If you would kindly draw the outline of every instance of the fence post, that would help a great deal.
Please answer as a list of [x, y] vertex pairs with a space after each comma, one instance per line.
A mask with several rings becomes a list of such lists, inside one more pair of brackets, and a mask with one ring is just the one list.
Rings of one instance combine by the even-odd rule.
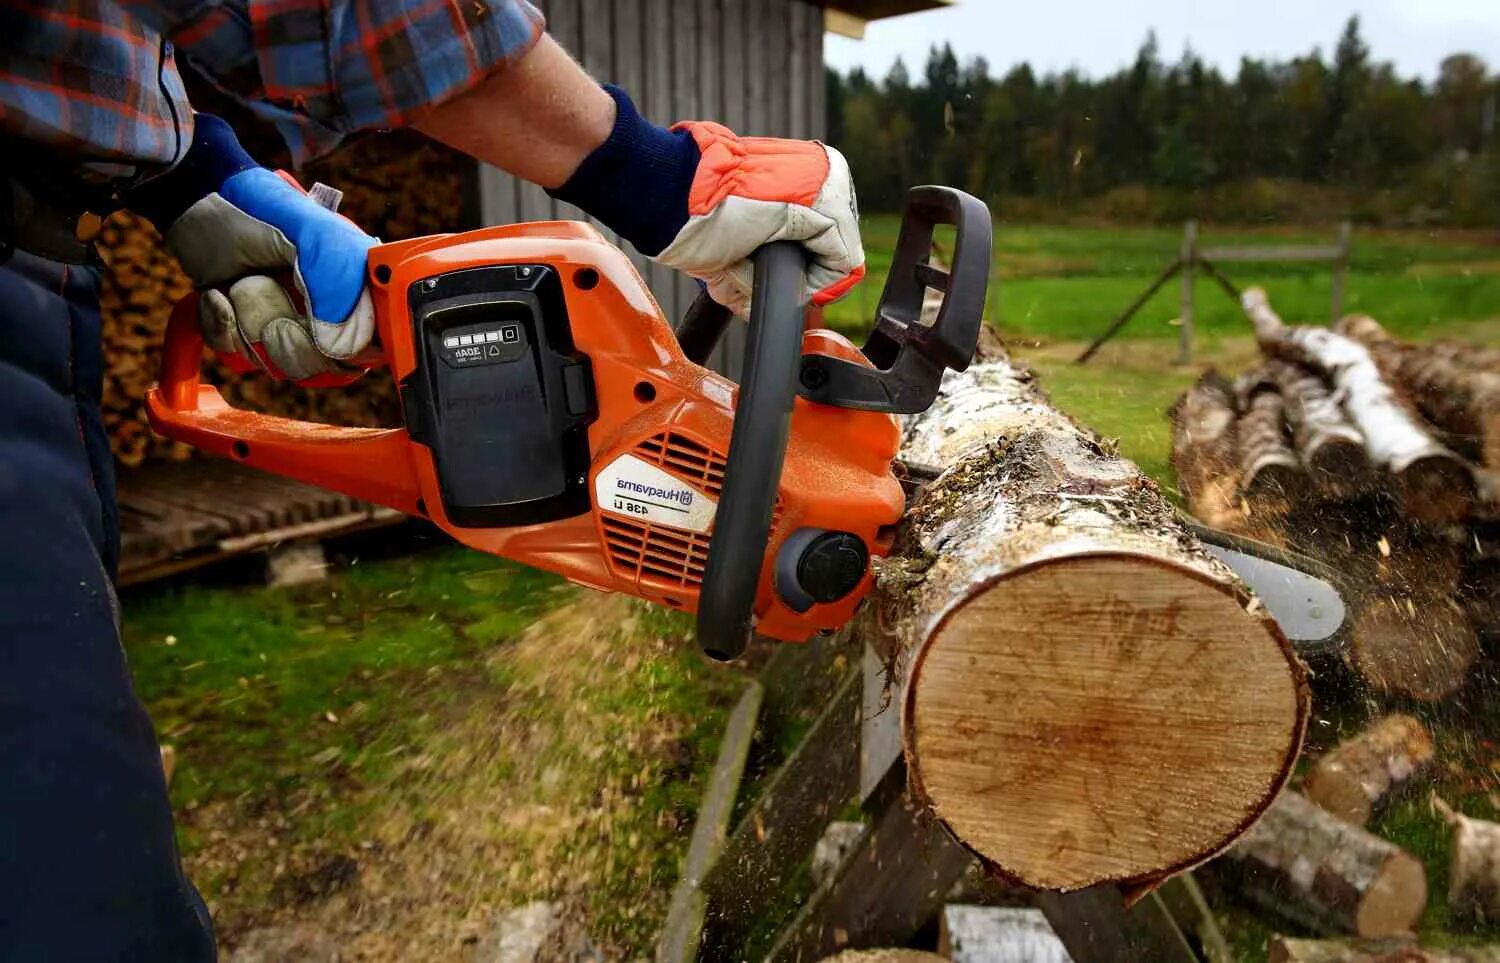
[[1332, 313], [1331, 324], [1336, 324], [1342, 318], [1345, 279], [1350, 252], [1352, 231], [1350, 222], [1346, 220], [1340, 223], [1337, 242], [1338, 253], [1332, 273]]
[[1180, 324], [1178, 364], [1184, 365], [1192, 363], [1193, 343], [1194, 287], [1196, 259], [1197, 224], [1195, 220], [1188, 220], [1185, 226], [1181, 252], [1182, 280], [1179, 319]]

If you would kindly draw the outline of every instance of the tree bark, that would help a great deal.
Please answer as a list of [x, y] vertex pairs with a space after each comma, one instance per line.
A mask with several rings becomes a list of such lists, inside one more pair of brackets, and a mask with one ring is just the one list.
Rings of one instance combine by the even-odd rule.
[[1318, 759], [1304, 781], [1304, 792], [1309, 800], [1336, 816], [1358, 826], [1366, 825], [1377, 807], [1406, 785], [1432, 762], [1434, 751], [1432, 736], [1424, 724], [1410, 716], [1394, 713], [1381, 719], [1353, 738], [1341, 743]]
[[1245, 528], [1245, 516], [1238, 497], [1239, 477], [1236, 437], [1236, 403], [1233, 388], [1218, 372], [1208, 371], [1175, 402], [1169, 413], [1173, 429], [1172, 459], [1179, 489], [1193, 515], [1209, 526], [1234, 531]]
[[1278, 628], [1227, 569], [1200, 549], [1152, 481], [1053, 407], [1026, 372], [1001, 352], [947, 378], [936, 404], [904, 425], [903, 459], [944, 469], [907, 514], [892, 557], [877, 566], [895, 678], [901, 680], [902, 735], [913, 794], [992, 870], [1038, 889], [1071, 890], [1105, 882], [1150, 882], [1207, 858], [1243, 834], [1285, 783], [1309, 713], [1305, 671]]
[[1500, 914], [1500, 823], [1465, 816], [1452, 810], [1447, 804], [1437, 799], [1439, 808], [1451, 826], [1449, 882], [1448, 903], [1456, 913], [1494, 920]]
[[1429, 421], [1454, 438], [1457, 443], [1475, 449], [1483, 465], [1500, 468], [1500, 373], [1466, 366], [1460, 357], [1449, 351], [1434, 351], [1424, 346], [1406, 345], [1391, 337], [1372, 317], [1356, 315], [1344, 318], [1337, 327], [1340, 332], [1366, 346], [1388, 377], [1401, 385], [1406, 395]]
[[1412, 939], [1361, 940], [1357, 939], [1325, 940], [1298, 939], [1277, 935], [1272, 937], [1269, 946], [1268, 963], [1500, 963], [1500, 947], [1456, 947], [1440, 949], [1419, 947]]
[[1420, 920], [1428, 898], [1425, 871], [1420, 860], [1381, 838], [1334, 817], [1295, 792], [1284, 792], [1267, 814], [1218, 864], [1246, 896], [1298, 923], [1317, 930], [1351, 933], [1363, 937], [1385, 937], [1412, 931]]
[[1312, 481], [1323, 497], [1333, 500], [1345, 500], [1374, 487], [1375, 479], [1361, 434], [1349, 421], [1321, 377], [1301, 366], [1273, 360], [1267, 367], [1280, 389], [1285, 402], [1285, 414], [1292, 431], [1296, 450]]
[[1305, 493], [1308, 479], [1298, 455], [1291, 446], [1286, 427], [1283, 399], [1276, 381], [1264, 369], [1241, 376], [1235, 388], [1241, 413], [1236, 430], [1241, 478], [1240, 489], [1253, 514], [1284, 515]]
[[1363, 436], [1372, 464], [1390, 473], [1408, 514], [1421, 521], [1437, 523], [1452, 522], [1466, 517], [1474, 501], [1475, 483], [1469, 464], [1440, 443], [1383, 378], [1369, 351], [1357, 341], [1323, 328], [1285, 325], [1270, 307], [1263, 289], [1252, 287], [1242, 294], [1242, 306], [1253, 323], [1260, 346], [1269, 355], [1321, 371], [1342, 395], [1344, 409]]

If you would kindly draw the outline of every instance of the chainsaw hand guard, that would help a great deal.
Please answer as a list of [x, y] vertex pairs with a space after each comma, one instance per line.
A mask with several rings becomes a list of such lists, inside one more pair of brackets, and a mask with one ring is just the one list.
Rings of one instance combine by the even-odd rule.
[[[964, 371], [972, 360], [983, 315], [991, 260], [992, 228], [988, 208], [975, 197], [950, 187], [922, 186], [909, 191], [899, 239], [872, 332], [863, 349], [873, 368], [826, 356], [812, 355], [802, 358], [798, 393], [807, 400], [839, 407], [902, 414], [924, 412], [936, 398], [945, 369]], [[936, 226], [952, 225], [957, 229], [950, 267], [945, 271], [928, 263]], [[931, 327], [920, 321], [928, 288], [945, 294]]]

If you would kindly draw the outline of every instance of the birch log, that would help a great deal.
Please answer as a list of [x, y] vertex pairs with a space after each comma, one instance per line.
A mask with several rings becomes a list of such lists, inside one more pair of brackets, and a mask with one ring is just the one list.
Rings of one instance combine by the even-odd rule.
[[1358, 826], [1366, 825], [1376, 808], [1428, 767], [1434, 756], [1433, 739], [1426, 726], [1410, 715], [1392, 714], [1381, 719], [1354, 737], [1338, 745], [1319, 758], [1307, 775], [1303, 788], [1308, 799], [1337, 817]]
[[1209, 526], [1234, 531], [1244, 528], [1244, 513], [1238, 499], [1239, 477], [1236, 438], [1236, 402], [1232, 385], [1215, 371], [1208, 371], [1175, 402], [1168, 414], [1173, 428], [1172, 460], [1179, 489], [1193, 515]]
[[1346, 500], [1373, 487], [1374, 477], [1362, 436], [1349, 420], [1320, 376], [1304, 367], [1273, 360], [1267, 367], [1279, 387], [1285, 403], [1285, 414], [1292, 432], [1295, 448], [1313, 483], [1325, 499]]
[[1256, 826], [1216, 864], [1250, 899], [1298, 923], [1317, 930], [1348, 933], [1363, 937], [1386, 937], [1412, 931], [1421, 918], [1428, 897], [1424, 866], [1417, 858], [1381, 838], [1332, 816], [1296, 792], [1285, 792]]
[[1491, 920], [1500, 919], [1500, 823], [1469, 817], [1455, 811], [1440, 800], [1434, 801], [1451, 827], [1448, 903], [1455, 912]]
[[877, 567], [894, 677], [901, 684], [902, 736], [913, 794], [993, 871], [1036, 888], [1072, 890], [1102, 882], [1149, 882], [1203, 860], [1231, 843], [1264, 811], [1288, 776], [1305, 727], [1309, 704], [1304, 671], [1281, 632], [1229, 571], [1199, 547], [1151, 480], [1053, 407], [1025, 371], [999, 352], [983, 353], [965, 374], [947, 376], [936, 404], [904, 425], [903, 459], [944, 469], [907, 514], [892, 556]]
[[1242, 294], [1242, 305], [1255, 327], [1257, 340], [1266, 354], [1315, 369], [1326, 375], [1341, 395], [1346, 413], [1363, 436], [1373, 465], [1391, 473], [1408, 514], [1426, 522], [1453, 522], [1467, 516], [1474, 498], [1475, 484], [1469, 465], [1440, 443], [1386, 382], [1367, 348], [1352, 339], [1323, 328], [1285, 325], [1270, 307], [1264, 290], [1253, 286]]
[[1452, 947], [1442, 949], [1421, 947], [1412, 939], [1361, 940], [1357, 939], [1323, 940], [1297, 939], [1278, 935], [1271, 938], [1267, 963], [1500, 963], [1500, 947], [1486, 946]]
[[1394, 339], [1372, 318], [1362, 315], [1345, 317], [1338, 326], [1339, 332], [1365, 345], [1389, 377], [1401, 385], [1407, 397], [1429, 421], [1456, 439], [1472, 445], [1486, 467], [1500, 467], [1500, 372], [1467, 367], [1460, 358], [1422, 346], [1406, 345]]
[[1236, 429], [1242, 493], [1253, 514], [1284, 514], [1303, 496], [1307, 481], [1306, 473], [1287, 433], [1283, 399], [1278, 384], [1265, 369], [1243, 375], [1235, 385], [1241, 415]]

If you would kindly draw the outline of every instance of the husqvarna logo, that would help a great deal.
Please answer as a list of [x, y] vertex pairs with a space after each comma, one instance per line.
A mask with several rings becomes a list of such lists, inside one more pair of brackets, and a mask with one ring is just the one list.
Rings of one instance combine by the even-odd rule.
[[685, 488], [664, 488], [640, 483], [620, 476], [616, 482], [616, 490], [627, 491], [646, 498], [676, 502], [684, 506], [691, 506], [694, 495], [692, 490]]
[[616, 457], [598, 473], [594, 482], [595, 504], [600, 510], [637, 521], [705, 534], [711, 529], [717, 505], [716, 500], [658, 466], [627, 453]]

